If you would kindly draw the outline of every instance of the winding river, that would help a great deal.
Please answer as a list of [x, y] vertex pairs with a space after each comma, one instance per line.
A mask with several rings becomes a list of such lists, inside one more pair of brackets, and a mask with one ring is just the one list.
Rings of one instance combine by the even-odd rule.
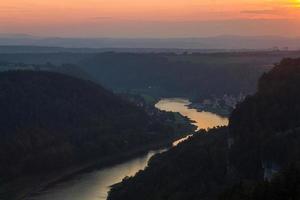
[[[149, 160], [153, 155], [167, 150], [164, 149], [155, 151], [151, 151], [144, 155], [134, 159], [129, 160], [121, 164], [107, 167], [87, 173], [80, 174], [68, 181], [62, 182], [26, 200], [106, 200], [110, 186], [121, 181], [124, 177], [135, 175], [138, 171], [143, 169], [146, 167]], [[191, 102], [185, 99], [175, 98], [170, 99], [163, 99], [156, 104], [156, 107], [161, 110], [167, 111], [178, 112], [194, 121], [196, 126], [200, 129], [201, 128], [205, 129], [228, 124], [228, 119], [209, 112], [200, 112], [194, 109], [189, 109], [188, 106]], [[173, 143], [175, 145], [187, 138], [184, 138]]]

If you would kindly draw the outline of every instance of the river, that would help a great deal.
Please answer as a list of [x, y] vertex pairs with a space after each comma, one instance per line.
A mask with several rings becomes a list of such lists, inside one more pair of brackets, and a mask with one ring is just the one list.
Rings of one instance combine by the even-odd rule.
[[191, 103], [189, 100], [180, 98], [170, 98], [166, 99], [163, 99], [159, 101], [156, 105], [157, 108], [161, 110], [169, 111], [174, 112], [178, 112], [184, 116], [188, 117], [189, 118], [193, 121], [194, 121], [194, 125], [196, 125], [198, 129], [206, 129], [218, 126], [224, 126], [228, 125], [228, 119], [220, 116], [216, 114], [209, 112], [200, 112], [195, 109], [189, 109], [188, 107]]
[[[77, 175], [70, 180], [62, 182], [26, 200], [106, 200], [110, 186], [121, 181], [125, 176], [133, 176], [140, 170], [145, 168], [150, 158], [154, 155], [167, 150], [164, 149], [155, 151], [151, 151], [144, 155], [134, 159], [129, 160], [123, 163], [107, 167], [90, 172]], [[200, 128], [205, 129], [228, 124], [228, 119], [209, 112], [198, 112], [197, 110], [188, 108], [190, 101], [178, 98], [174, 98], [170, 99], [163, 99], [156, 104], [156, 107], [161, 110], [167, 111], [178, 112], [194, 121], [199, 130]], [[176, 145], [180, 142], [184, 141], [186, 138], [180, 140], [173, 143]]]

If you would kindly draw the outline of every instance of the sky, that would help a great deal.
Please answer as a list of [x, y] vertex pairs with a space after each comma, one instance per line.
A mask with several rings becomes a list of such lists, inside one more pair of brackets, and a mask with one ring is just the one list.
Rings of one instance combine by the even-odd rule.
[[300, 0], [0, 0], [0, 33], [19, 33], [43, 36], [78, 37], [127, 37], [131, 38], [140, 37], [201, 37], [221, 35], [276, 35], [292, 37], [296, 36], [300, 36]]

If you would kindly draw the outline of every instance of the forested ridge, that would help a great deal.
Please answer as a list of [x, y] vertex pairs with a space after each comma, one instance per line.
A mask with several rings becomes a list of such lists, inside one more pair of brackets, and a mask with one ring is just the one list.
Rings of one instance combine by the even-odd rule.
[[[149, 94], [156, 97], [167, 96], [171, 97], [178, 96], [187, 97], [193, 99], [204, 97], [221, 96], [225, 94], [230, 94], [237, 95], [240, 93], [248, 94], [254, 91], [256, 81], [261, 74], [269, 69], [268, 66], [261, 66], [255, 67], [249, 63], [241, 65], [241, 60], [224, 55], [196, 55], [152, 54], [140, 54], [124, 53], [120, 54], [114, 53], [103, 53], [82, 61], [82, 66], [89, 66], [85, 69], [92, 73], [98, 75], [97, 79], [106, 86], [115, 90], [119, 90], [123, 91], [130, 90]], [[231, 59], [237, 59], [233, 62]]]
[[147, 94], [157, 98], [178, 96], [187, 97], [196, 101], [202, 98], [209, 98], [214, 96], [221, 97], [225, 94], [232, 95], [255, 93], [256, 83], [259, 77], [265, 72], [271, 69], [272, 64], [279, 62], [284, 56], [294, 57], [299, 56], [299, 52], [240, 52], [218, 53], [182, 53], [178, 54], [172, 53], [120, 53], [114, 52], [92, 53], [83, 51], [82, 53], [59, 52], [57, 53], [6, 53], [0, 54], [0, 61], [16, 63], [35, 64], [43, 65], [47, 63], [51, 63], [55, 66], [59, 66], [63, 64], [73, 64], [74, 69], [79, 68], [90, 76], [93, 81], [96, 81], [105, 87], [118, 92], [134, 92]]
[[90, 161], [96, 161], [133, 150], [169, 141], [181, 134], [185, 134], [188, 129], [192, 131], [192, 127], [184, 126], [172, 126], [163, 122], [167, 120], [173, 120], [168, 118], [169, 114], [161, 113], [166, 119], [156, 119], [134, 104], [117, 96], [111, 92], [92, 82], [53, 72], [25, 70], [27, 71], [10, 71], [0, 73], [0, 119], [1, 123], [0, 130], [0, 197], [6, 182], [25, 176], [33, 177], [63, 169], [72, 166], [81, 165]]
[[299, 110], [300, 104], [300, 59], [284, 59], [271, 70], [260, 78], [258, 85], [258, 91], [254, 95], [247, 97], [245, 101], [238, 105], [231, 115], [229, 128], [218, 128], [205, 132], [201, 131], [192, 138], [167, 152], [153, 158], [147, 168], [132, 178], [127, 178], [121, 183], [114, 186], [110, 193], [109, 200], [129, 199], [164, 200], [194, 199], [247, 200], [271, 200], [300, 199], [299, 163], [300, 159], [300, 114]]
[[[232, 162], [237, 164], [236, 167], [241, 169], [239, 171], [248, 176], [255, 176], [258, 172], [253, 169], [260, 170], [259, 166], [261, 165], [262, 160], [272, 160], [281, 165], [287, 162], [287, 158], [291, 157], [293, 152], [300, 150], [295, 144], [299, 139], [298, 135], [300, 124], [300, 59], [285, 59], [274, 67], [272, 71], [263, 75], [259, 81], [258, 86], [258, 92], [254, 95], [249, 97], [234, 110], [231, 116], [229, 125], [230, 131], [230, 137], [234, 138], [235, 142], [232, 151]], [[251, 153], [249, 150], [253, 150]]]

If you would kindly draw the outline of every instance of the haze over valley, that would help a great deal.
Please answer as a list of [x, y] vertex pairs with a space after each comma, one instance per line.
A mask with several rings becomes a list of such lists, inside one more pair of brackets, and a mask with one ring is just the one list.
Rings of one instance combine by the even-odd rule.
[[[76, 48], [99, 48], [99, 50], [91, 50], [94, 51], [107, 51], [116, 49], [116, 51], [126, 51], [124, 48], [130, 51], [136, 50], [134, 49], [144, 49], [150, 52], [157, 52], [171, 51], [171, 49], [185, 49], [188, 51], [212, 52], [216, 51], [219, 52], [239, 50], [243, 51], [264, 50], [300, 50], [300, 43], [299, 41], [300, 37], [295, 36], [293, 37], [289, 37], [272, 35], [260, 36], [226, 35], [199, 37], [151, 37], [134, 38], [130, 37], [54, 37], [42, 37], [23, 34], [0, 34], [0, 44], [8, 46], [40, 46], [53, 47]], [[69, 50], [62, 50], [57, 49], [56, 51], [71, 51]]]

